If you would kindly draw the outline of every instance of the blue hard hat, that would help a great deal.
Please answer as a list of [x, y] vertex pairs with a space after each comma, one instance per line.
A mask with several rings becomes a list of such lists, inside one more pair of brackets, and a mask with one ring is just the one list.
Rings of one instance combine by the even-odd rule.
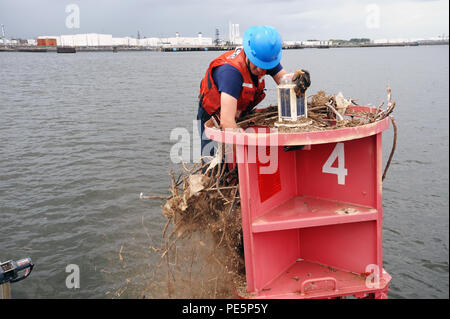
[[280, 35], [274, 27], [264, 25], [266, 26], [254, 26], [247, 29], [244, 34], [243, 43], [244, 52], [251, 62], [258, 67], [264, 69], [272, 69], [280, 63], [282, 54], [282, 40]]

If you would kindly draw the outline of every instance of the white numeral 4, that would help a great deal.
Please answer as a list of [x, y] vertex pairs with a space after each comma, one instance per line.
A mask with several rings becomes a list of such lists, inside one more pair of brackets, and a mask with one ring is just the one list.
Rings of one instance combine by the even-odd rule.
[[[348, 173], [345, 167], [345, 162], [344, 143], [337, 143], [334, 149], [329, 157], [322, 167], [322, 172], [325, 173], [336, 174], [338, 177], [338, 184], [345, 185], [345, 177]], [[338, 159], [338, 167], [332, 167], [331, 165], [335, 162], [336, 158]]]

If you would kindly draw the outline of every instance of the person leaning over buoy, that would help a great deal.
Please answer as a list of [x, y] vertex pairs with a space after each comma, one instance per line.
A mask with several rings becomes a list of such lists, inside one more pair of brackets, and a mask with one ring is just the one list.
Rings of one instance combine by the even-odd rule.
[[[286, 72], [280, 64], [282, 53], [282, 39], [277, 30], [271, 26], [252, 26], [244, 32], [243, 47], [239, 47], [234, 50], [228, 51], [218, 57], [211, 62], [200, 85], [199, 104], [197, 117], [201, 139], [202, 156], [214, 156], [214, 148], [210, 147], [206, 151], [206, 146], [213, 141], [204, 136], [204, 124], [213, 116], [219, 124], [221, 129], [237, 129], [236, 120], [251, 110], [265, 98], [265, 83], [264, 78], [266, 74], [270, 75], [278, 85]], [[296, 92], [300, 97], [310, 85], [310, 74], [307, 70], [298, 69], [294, 74], [293, 81], [296, 85]]]

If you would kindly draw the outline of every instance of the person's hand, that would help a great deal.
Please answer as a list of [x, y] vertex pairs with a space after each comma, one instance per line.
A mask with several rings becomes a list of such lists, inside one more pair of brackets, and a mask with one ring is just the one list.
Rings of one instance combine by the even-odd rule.
[[310, 85], [311, 84], [309, 71], [305, 70], [299, 69], [293, 74], [292, 81], [297, 85], [294, 89], [297, 96], [298, 97], [299, 97], [303, 96], [305, 92]]

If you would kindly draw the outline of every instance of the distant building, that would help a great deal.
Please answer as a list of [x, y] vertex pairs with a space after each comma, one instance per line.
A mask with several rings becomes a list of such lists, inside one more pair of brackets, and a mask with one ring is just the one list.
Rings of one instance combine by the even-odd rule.
[[209, 37], [203, 37], [202, 33], [200, 31], [197, 36], [198, 37], [180, 37], [179, 33], [177, 32], [175, 37], [170, 37], [162, 40], [165, 44], [169, 44], [171, 46], [212, 46], [213, 44], [213, 39]]
[[58, 37], [58, 46], [82, 47], [88, 47], [109, 46], [113, 45], [112, 35], [108, 34], [100, 34], [92, 33], [90, 34], [82, 34], [66, 35], [62, 35]]
[[239, 24], [234, 24], [230, 22], [229, 23], [229, 40], [230, 44], [242, 45], [243, 41], [241, 37], [240, 38]]
[[[442, 41], [446, 39], [443, 37], [431, 37], [429, 38], [404, 38], [384, 39], [377, 39], [372, 42], [375, 44], [397, 44], [416, 43], [422, 43], [433, 42]], [[448, 41], [448, 37], [446, 40]]]
[[303, 41], [300, 43], [304, 46], [329, 46], [333, 44], [333, 42], [329, 40], [306, 40], [308, 41]]
[[300, 45], [303, 43], [300, 41], [283, 41], [283, 45], [288, 46], [295, 46]]
[[165, 45], [174, 46], [213, 46], [213, 39], [209, 37], [204, 37], [200, 31], [196, 37], [181, 37], [177, 31], [175, 37], [165, 38], [158, 38], [154, 37], [148, 38], [118, 37], [116, 38], [109, 34], [99, 34], [95, 33], [52, 36], [39, 36], [36, 40], [36, 44], [40, 46], [58, 46], [81, 47], [123, 46], [132, 47], [156, 47]]
[[160, 46], [161, 44], [161, 40], [158, 38], [153, 37], [151, 38], [146, 38], [140, 39], [138, 44], [139, 46], [148, 47], [153, 47]]
[[130, 37], [124, 37], [122, 38], [112, 38], [112, 45], [115, 46], [126, 46], [131, 47], [138, 46], [138, 39]]
[[129, 46], [129, 38], [125, 37], [121, 38], [112, 38], [112, 46]]

